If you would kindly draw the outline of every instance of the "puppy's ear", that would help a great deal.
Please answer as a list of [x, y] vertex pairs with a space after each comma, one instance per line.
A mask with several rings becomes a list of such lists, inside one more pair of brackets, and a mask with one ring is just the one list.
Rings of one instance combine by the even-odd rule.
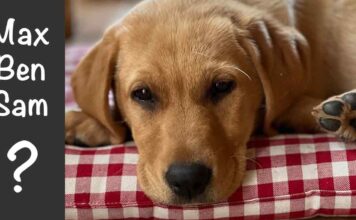
[[305, 92], [309, 81], [309, 65], [310, 55], [308, 42], [302, 34], [293, 28], [285, 26], [272, 18], [267, 17], [250, 20], [245, 31], [246, 36], [242, 38], [240, 36], [239, 41], [251, 58], [262, 83], [265, 95], [266, 112], [264, 126], [265, 133], [272, 134], [276, 133], [272, 126], [273, 122], [286, 110], [292, 105], [294, 100]]
[[118, 31], [116, 27], [113, 27], [105, 33], [103, 39], [99, 41], [83, 59], [82, 59], [72, 77], [72, 81], [71, 82], [75, 99], [82, 111], [94, 118], [102, 124], [118, 142], [122, 142], [125, 140], [126, 132], [126, 128], [118, 123], [114, 122], [119, 119], [113, 117], [109, 104], [108, 95], [110, 90], [114, 84], [113, 83], [115, 70], [118, 57], [119, 44], [118, 37]]

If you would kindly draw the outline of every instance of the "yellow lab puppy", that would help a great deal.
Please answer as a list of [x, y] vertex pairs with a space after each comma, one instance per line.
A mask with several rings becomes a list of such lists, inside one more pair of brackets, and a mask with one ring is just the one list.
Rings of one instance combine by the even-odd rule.
[[[311, 132], [328, 131], [348, 140], [356, 140], [356, 89], [356, 21], [356, 1], [352, 0], [213, 0], [149, 0], [141, 3], [117, 24], [109, 28], [103, 37], [81, 62], [72, 79], [73, 90], [82, 112], [68, 112], [66, 116], [66, 143], [79, 141], [89, 146], [123, 143], [129, 127], [138, 147], [140, 155], [137, 171], [140, 185], [147, 195], [156, 201], [168, 203], [191, 203], [224, 200], [238, 188], [244, 175], [246, 144], [253, 132], [260, 129], [267, 135], [277, 134], [278, 129], [287, 127], [297, 132]], [[108, 104], [108, 93], [111, 89], [114, 93], [115, 105], [112, 110]]]

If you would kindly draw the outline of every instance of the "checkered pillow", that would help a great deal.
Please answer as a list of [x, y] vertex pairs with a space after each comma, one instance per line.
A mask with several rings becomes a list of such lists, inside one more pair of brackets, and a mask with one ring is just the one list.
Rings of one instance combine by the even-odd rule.
[[[72, 146], [66, 146], [65, 173], [65, 197], [66, 219], [119, 219], [126, 218], [195, 219], [229, 218], [242, 219], [280, 219], [309, 217], [317, 215], [356, 215], [356, 143], [345, 143], [329, 135], [288, 135], [269, 138], [253, 138], [248, 145], [248, 155], [254, 159], [247, 161], [247, 167], [246, 176], [241, 187], [226, 201], [220, 203], [186, 207], [156, 204], [146, 197], [137, 184], [136, 167], [138, 156], [134, 143], [90, 149], [79, 148]], [[66, 78], [69, 76], [79, 59], [86, 51], [87, 47], [75, 47], [66, 49]], [[66, 87], [66, 110], [75, 107], [69, 87]]]

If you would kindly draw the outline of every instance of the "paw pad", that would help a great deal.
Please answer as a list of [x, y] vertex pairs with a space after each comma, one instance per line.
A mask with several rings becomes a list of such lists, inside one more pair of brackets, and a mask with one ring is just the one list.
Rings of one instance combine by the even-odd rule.
[[342, 97], [342, 101], [343, 99], [346, 103], [350, 104], [352, 110], [356, 110], [356, 93], [350, 93], [345, 95]]
[[356, 90], [337, 96], [332, 97], [320, 104], [319, 106], [315, 107], [312, 113], [316, 119], [321, 129], [330, 133], [333, 133], [342, 138], [346, 140], [352, 141], [356, 141]]
[[323, 106], [323, 111], [327, 114], [334, 116], [340, 116], [343, 111], [344, 104], [342, 102], [338, 101], [332, 101], [325, 103]]
[[341, 124], [341, 122], [339, 120], [326, 118], [321, 118], [319, 121], [320, 125], [325, 129], [329, 130], [330, 131], [336, 131], [340, 128]]

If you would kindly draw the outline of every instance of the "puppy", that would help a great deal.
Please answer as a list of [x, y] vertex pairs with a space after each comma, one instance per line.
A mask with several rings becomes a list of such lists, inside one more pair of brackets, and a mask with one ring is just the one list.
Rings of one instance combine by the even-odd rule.
[[[73, 92], [82, 112], [67, 112], [65, 122], [66, 142], [70, 144], [77, 140], [90, 146], [105, 144], [116, 144], [124, 142], [129, 128], [140, 153], [137, 171], [140, 186], [149, 197], [156, 201], [166, 203], [189, 203], [212, 202], [225, 199], [238, 188], [244, 175], [246, 156], [246, 144], [253, 132], [259, 130], [268, 135], [277, 134], [279, 128], [288, 128], [298, 132], [329, 132], [350, 141], [356, 140], [356, 67], [354, 63], [356, 55], [356, 0], [335, 1], [331, 0], [268, 0], [148, 0], [139, 4], [125, 18], [107, 30], [103, 37], [80, 63], [72, 79]], [[113, 91], [115, 104], [111, 109], [108, 103], [108, 92]]]

